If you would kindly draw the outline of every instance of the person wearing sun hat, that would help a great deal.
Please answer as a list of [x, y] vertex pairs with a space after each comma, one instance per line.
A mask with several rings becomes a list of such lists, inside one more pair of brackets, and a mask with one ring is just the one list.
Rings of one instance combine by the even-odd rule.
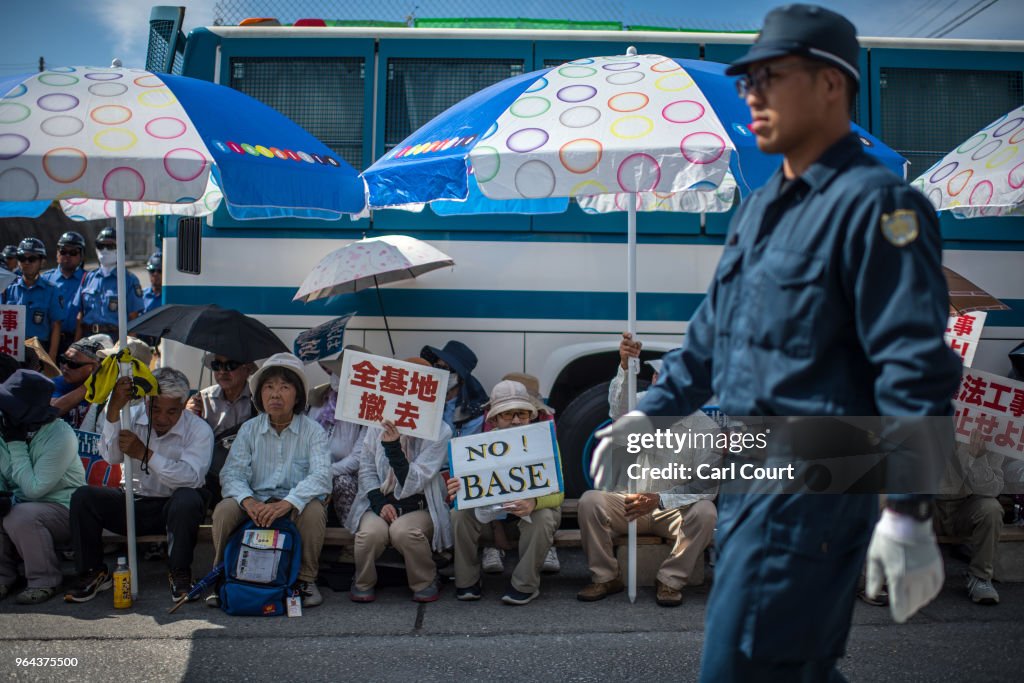
[[[509, 516], [499, 522], [506, 525], [506, 533], [512, 536], [518, 534], [519, 559], [502, 599], [507, 605], [524, 605], [539, 597], [541, 568], [553, 544], [554, 534], [561, 522], [561, 506], [565, 493], [558, 492], [539, 497], [516, 500], [503, 505]], [[481, 564], [478, 554], [480, 543], [491, 535], [490, 520], [481, 520], [477, 509], [452, 510], [451, 516], [455, 540], [455, 578], [457, 599], [463, 601], [478, 601], [482, 596]], [[527, 425], [537, 418], [538, 410], [526, 387], [519, 382], [504, 380], [495, 384], [486, 407], [489, 421], [493, 421], [493, 429], [498, 430]], [[447, 487], [448, 496], [455, 496], [461, 486], [460, 479], [453, 477], [448, 480]]]
[[[441, 584], [432, 552], [443, 552], [452, 546], [453, 540], [448, 507], [445, 501], [445, 485], [441, 471], [446, 465], [451, 430], [443, 421], [437, 439], [432, 441], [399, 433], [391, 420], [383, 420], [380, 425], [367, 428], [359, 471], [359, 488], [345, 525], [354, 535], [355, 574], [350, 592], [352, 602], [367, 603], [375, 600], [377, 577], [375, 562], [389, 545], [397, 549], [404, 558], [408, 584], [415, 602], [433, 602], [439, 598]], [[425, 365], [430, 364], [422, 358], [407, 358], [404, 362]]]
[[[222, 561], [226, 542], [235, 528], [247, 517], [264, 528], [285, 515], [292, 516], [302, 540], [302, 557], [297, 586], [304, 608], [322, 604], [323, 598], [316, 584], [326, 525], [325, 500], [331, 489], [330, 464], [326, 434], [319, 424], [304, 413], [308, 390], [308, 382], [302, 362], [291, 353], [273, 354], [254, 374], [249, 381], [254, 403], [259, 415], [245, 422], [239, 430], [220, 474], [221, 491], [224, 497], [213, 511], [214, 566]], [[215, 593], [206, 599], [209, 606], [220, 606]]]
[[73, 492], [85, 484], [84, 470], [78, 454], [78, 441], [70, 426], [57, 418], [57, 410], [49, 405], [54, 383], [40, 374], [27, 370], [16, 370], [0, 387], [0, 489], [12, 492], [13, 507], [3, 518], [0, 528], [0, 600], [7, 596], [16, 580], [19, 561], [23, 562], [27, 586], [15, 599], [20, 604], [38, 604], [55, 596], [63, 580], [55, 546], [66, 546], [71, 541], [70, 500]]
[[481, 384], [472, 374], [477, 364], [477, 357], [465, 344], [456, 340], [450, 340], [440, 349], [428, 345], [421, 349], [420, 356], [434, 367], [450, 371], [443, 421], [451, 428], [454, 438], [479, 433], [484, 426], [483, 405], [487, 398], [486, 392]]

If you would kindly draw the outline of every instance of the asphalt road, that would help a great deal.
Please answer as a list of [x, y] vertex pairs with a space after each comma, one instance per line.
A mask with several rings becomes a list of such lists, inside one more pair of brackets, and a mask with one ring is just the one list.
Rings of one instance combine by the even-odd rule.
[[[9, 598], [0, 603], [0, 677], [6, 680], [111, 681], [358, 681], [695, 680], [698, 672], [708, 586], [688, 589], [683, 607], [668, 609], [654, 605], [653, 588], [642, 589], [634, 606], [622, 594], [591, 605], [577, 602], [574, 595], [587, 579], [581, 550], [561, 548], [562, 572], [544, 579], [541, 597], [526, 607], [507, 607], [498, 600], [512, 568], [507, 560], [505, 577], [487, 576], [484, 599], [476, 603], [457, 603], [449, 583], [440, 601], [425, 606], [411, 602], [406, 588], [382, 589], [375, 604], [353, 605], [345, 594], [325, 588], [325, 603], [297, 618], [232, 618], [199, 602], [167, 615], [170, 599], [161, 562], [142, 564], [141, 596], [132, 610], [114, 611], [110, 591], [83, 605], [64, 604], [58, 598], [38, 607], [21, 607]], [[998, 584], [1003, 603], [995, 607], [974, 606], [966, 597], [960, 575], [965, 566], [951, 559], [947, 564], [948, 583], [939, 598], [904, 626], [892, 623], [886, 609], [857, 604], [848, 655], [841, 663], [841, 671], [852, 681], [1020, 681], [1024, 665], [1024, 584]], [[16, 657], [76, 657], [78, 665], [59, 668], [16, 666]], [[196, 566], [209, 566], [209, 547], [201, 549]]]

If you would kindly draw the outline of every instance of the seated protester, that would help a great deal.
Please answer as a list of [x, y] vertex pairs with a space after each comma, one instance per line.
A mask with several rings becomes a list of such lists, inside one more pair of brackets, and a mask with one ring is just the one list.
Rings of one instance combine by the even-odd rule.
[[[319, 361], [320, 366], [330, 377], [329, 384], [314, 389], [310, 394], [310, 406], [309, 415], [321, 425], [327, 433], [328, 447], [331, 457], [332, 492], [331, 500], [339, 522], [344, 526], [358, 491], [358, 474], [367, 426], [335, 419], [338, 396], [339, 378], [344, 351], [335, 359]], [[367, 349], [349, 344], [345, 349], [368, 353]]]
[[[111, 464], [121, 464], [126, 456], [132, 459], [135, 524], [137, 535], [167, 534], [169, 549], [169, 580], [172, 599], [177, 600], [190, 590], [192, 583], [191, 565], [199, 528], [205, 517], [206, 503], [201, 489], [212, 453], [213, 435], [207, 424], [184, 408], [189, 392], [189, 382], [181, 371], [165, 367], [152, 371], [158, 386], [158, 394], [129, 409], [130, 421], [127, 426], [120, 423], [121, 409], [129, 403], [132, 395], [132, 379], [126, 376], [117, 380], [107, 406], [99, 448], [101, 456]], [[104, 528], [119, 534], [126, 534], [125, 490], [107, 487], [82, 486], [71, 497], [71, 528], [78, 582], [65, 596], [67, 602], [85, 602], [112, 585], [108, 567], [103, 563], [102, 534]]]
[[70, 540], [69, 506], [72, 493], [85, 484], [84, 471], [78, 453], [78, 441], [71, 427], [57, 418], [56, 409], [50, 406], [52, 383], [41, 374], [27, 370], [18, 370], [0, 386], [0, 489], [11, 493], [11, 510], [3, 517], [0, 532], [0, 599], [7, 596], [16, 580], [19, 561], [23, 562], [27, 586], [16, 598], [17, 604], [39, 604], [54, 596], [62, 583], [62, 575], [55, 546], [65, 546]]
[[[239, 430], [220, 475], [223, 498], [213, 511], [214, 567], [222, 561], [226, 543], [233, 531], [247, 517], [262, 527], [268, 527], [277, 519], [290, 514], [301, 537], [301, 563], [297, 586], [304, 607], [315, 607], [324, 601], [315, 584], [319, 570], [319, 558], [324, 540], [326, 524], [325, 498], [330, 492], [330, 466], [325, 432], [315, 421], [303, 414], [307, 393], [307, 381], [302, 362], [291, 353], [279, 353], [270, 357], [249, 381], [259, 415], [245, 422]], [[219, 598], [215, 590], [206, 600], [210, 607], [219, 607]]]
[[[393, 422], [386, 420], [380, 426], [368, 428], [359, 471], [359, 490], [345, 526], [354, 533], [355, 575], [350, 593], [353, 602], [370, 602], [374, 600], [377, 577], [375, 562], [389, 544], [398, 550], [404, 557], [408, 584], [413, 593], [412, 600], [419, 602], [431, 602], [439, 599], [440, 587], [432, 551], [440, 552], [452, 546], [452, 533], [441, 470], [447, 462], [447, 449], [452, 431], [443, 423], [438, 438], [432, 441], [399, 434]], [[409, 362], [427, 363], [421, 359], [405, 359]]]
[[[107, 407], [103, 404], [90, 404], [90, 407], [78, 429], [82, 431], [93, 432], [102, 432]], [[140, 339], [133, 337], [128, 337], [127, 344], [129, 351], [133, 357], [140, 360], [148, 367], [152, 361], [153, 353], [151, 347]], [[116, 343], [111, 349], [102, 349], [96, 354], [101, 361], [107, 357], [116, 354], [120, 349], [120, 343]], [[131, 404], [140, 403], [142, 399], [135, 399]]]
[[[511, 535], [518, 532], [519, 559], [502, 600], [507, 605], [525, 605], [539, 596], [540, 570], [552, 544], [561, 519], [561, 507], [565, 493], [559, 492], [535, 498], [530, 498], [509, 502], [503, 506], [512, 517], [505, 519], [506, 531]], [[482, 595], [481, 565], [478, 556], [478, 548], [490, 526], [478, 517], [478, 509], [453, 510], [451, 515], [455, 541], [455, 577], [458, 600], [479, 600]], [[493, 429], [504, 429], [526, 425], [535, 420], [538, 412], [525, 387], [521, 383], [505, 380], [494, 386], [488, 405], [488, 420], [494, 422]], [[462, 486], [460, 480], [452, 476], [446, 485], [449, 495], [454, 496]]]
[[54, 379], [54, 390], [51, 403], [58, 411], [59, 416], [76, 429], [80, 428], [90, 408], [90, 404], [85, 400], [86, 388], [85, 383], [89, 376], [99, 368], [100, 361], [99, 353], [102, 349], [112, 347], [112, 343], [106, 346], [103, 340], [95, 337], [89, 337], [73, 343], [63, 355], [59, 356], [58, 363], [61, 370], [61, 376]]
[[969, 598], [976, 604], [994, 605], [999, 603], [999, 596], [992, 583], [993, 572], [1003, 521], [1003, 509], [996, 497], [1002, 492], [1004, 479], [1003, 466], [1004, 456], [987, 450], [980, 429], [972, 432], [970, 444], [956, 443], [953, 461], [948, 464], [939, 489], [940, 493], [936, 498], [935, 526], [937, 534], [968, 537], [972, 554], [967, 577], [966, 587]]
[[[491, 522], [491, 531], [494, 541], [494, 546], [485, 546], [482, 551], [481, 565], [484, 573], [503, 573], [505, 552], [513, 547], [506, 535], [504, 524], [499, 521]], [[554, 421], [555, 410], [544, 403], [539, 391], [539, 381], [535, 376], [524, 373], [514, 372], [505, 374], [501, 381], [509, 380], [521, 383], [527, 390], [531, 399], [538, 411], [537, 419], [533, 422]], [[542, 564], [541, 571], [545, 573], [556, 573], [560, 571], [560, 564], [555, 547], [553, 545], [548, 551]], [[486, 419], [487, 415], [485, 411], [484, 433], [493, 429], [494, 422]]]
[[[629, 357], [638, 357], [643, 343], [633, 340], [631, 334], [627, 332], [622, 334], [622, 338], [619, 348], [620, 360], [615, 377], [611, 381], [609, 387], [609, 415], [613, 421], [624, 415], [629, 411], [626, 387], [626, 374], [628, 370]], [[662, 363], [661, 359], [656, 359], [644, 362], [653, 369], [651, 384], [657, 383]], [[637, 403], [641, 398], [645, 392], [637, 392]]]
[[257, 415], [248, 381], [256, 369], [255, 363], [233, 360], [223, 355], [208, 353], [203, 358], [203, 365], [212, 371], [215, 384], [199, 391], [188, 400], [187, 408], [206, 421], [213, 430], [215, 441], [211, 466], [207, 474], [205, 487], [211, 494], [211, 506], [216, 505], [222, 498], [219, 476], [235, 436], [244, 423]]
[[[713, 500], [717, 488], [704, 492], [675, 492], [626, 494], [594, 490], [585, 492], [579, 502], [578, 515], [582, 544], [588, 563], [592, 582], [577, 594], [578, 599], [586, 602], [600, 600], [624, 589], [613, 545], [613, 537], [627, 534], [629, 521], [637, 520], [638, 533], [654, 535], [673, 541], [674, 545], [668, 557], [660, 566], [655, 583], [657, 604], [663, 606], [679, 606], [682, 602], [682, 591], [698, 562], [703, 562], [703, 553], [713, 537], [717, 514]], [[614, 420], [628, 412], [623, 386], [629, 358], [638, 356], [641, 344], [625, 332], [619, 348], [620, 360], [618, 371], [609, 388], [610, 415]], [[716, 432], [719, 428], [715, 421], [699, 411], [676, 424], [679, 431]], [[713, 451], [686, 449], [679, 454], [680, 462], [691, 467], [718, 457]], [[653, 383], [657, 381], [661, 360], [647, 361], [655, 371]]]
[[444, 420], [452, 432], [452, 438], [480, 433], [484, 425], [483, 404], [487, 399], [485, 390], [476, 378], [471, 374], [477, 363], [477, 357], [465, 344], [451, 339], [441, 350], [430, 346], [424, 346], [421, 350], [420, 357], [436, 368], [450, 371], [444, 414]]

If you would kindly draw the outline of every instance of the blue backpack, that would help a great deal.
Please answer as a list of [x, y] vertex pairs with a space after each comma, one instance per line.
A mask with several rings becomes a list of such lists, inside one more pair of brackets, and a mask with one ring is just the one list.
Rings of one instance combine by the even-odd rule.
[[278, 616], [286, 613], [286, 600], [298, 578], [301, 560], [301, 538], [293, 522], [287, 516], [277, 520], [268, 528], [259, 527], [249, 519], [233, 532], [226, 544], [224, 554], [224, 580], [220, 589], [221, 608], [228, 614], [242, 616]]

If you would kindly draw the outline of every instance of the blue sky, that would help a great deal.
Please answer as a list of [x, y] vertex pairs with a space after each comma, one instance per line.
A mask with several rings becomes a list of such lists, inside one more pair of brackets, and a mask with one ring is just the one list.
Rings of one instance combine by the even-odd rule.
[[[626, 23], [685, 26], [706, 29], [756, 29], [767, 10], [783, 0], [730, 0], [714, 3], [686, 3], [679, 0], [517, 0], [514, 11], [508, 11], [509, 3], [492, 0], [375, 0], [371, 3], [348, 0], [292, 0], [283, 3], [272, 0], [221, 0], [232, 8], [251, 7], [253, 16], [282, 16], [280, 6], [293, 7], [303, 16], [343, 19], [350, 18], [402, 21], [412, 12], [421, 17], [488, 16], [614, 20]], [[148, 16], [153, 4], [140, 0], [12, 0], [6, 3], [0, 48], [0, 76], [36, 70], [39, 57], [44, 56], [48, 65], [108, 65], [112, 57], [120, 57], [126, 66], [144, 65]], [[990, 0], [824, 0], [819, 3], [846, 14], [857, 25], [861, 35], [882, 36], [925, 35], [972, 8], [987, 4]], [[1024, 0], [996, 0], [992, 5], [949, 34], [948, 38], [999, 39], [1024, 39]], [[213, 23], [216, 0], [179, 0], [176, 4], [186, 5], [186, 29]], [[374, 7], [372, 16], [366, 7]]]

